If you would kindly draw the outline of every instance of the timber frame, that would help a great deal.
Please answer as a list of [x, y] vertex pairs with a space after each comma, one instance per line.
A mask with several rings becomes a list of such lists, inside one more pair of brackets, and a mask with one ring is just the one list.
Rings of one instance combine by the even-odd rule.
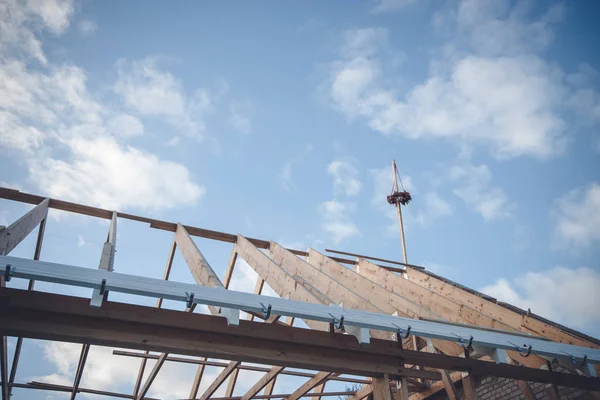
[[[294, 318], [250, 311], [237, 327], [227, 325], [232, 310], [213, 306], [208, 307], [210, 315], [200, 314], [192, 302], [182, 311], [162, 309], [163, 298], [158, 298], [155, 308], [110, 301], [108, 291], [94, 289], [91, 300], [35, 291], [33, 279], [26, 290], [11, 289], [8, 275], [0, 277], [0, 375], [2, 400], [9, 400], [13, 388], [68, 392], [73, 400], [80, 393], [98, 394], [117, 398], [146, 399], [153, 382], [166, 361], [198, 365], [188, 399], [242, 400], [277, 398], [292, 400], [304, 397], [346, 396], [358, 400], [371, 396], [375, 399], [423, 399], [443, 390], [450, 399], [457, 399], [457, 386], [461, 385], [465, 398], [476, 399], [475, 380], [483, 375], [516, 379], [526, 398], [530, 398], [532, 392], [527, 382], [542, 382], [550, 385], [575, 387], [590, 391], [592, 397], [599, 398], [600, 384], [596, 366], [564, 357], [549, 358], [514, 350], [492, 350], [445, 340], [394, 334], [371, 328], [369, 343], [359, 343], [355, 337], [365, 333], [314, 320], [304, 320], [310, 329], [294, 327]], [[325, 305], [340, 304], [344, 307], [377, 313], [499, 330], [515, 335], [534, 335], [556, 342], [600, 350], [600, 341], [494, 299], [431, 273], [420, 266], [329, 249], [325, 252], [353, 257], [345, 258], [323, 254], [315, 250], [287, 249], [274, 242], [215, 231], [52, 199], [0, 187], [0, 198], [31, 204], [36, 206], [9, 226], [0, 228], [0, 255], [7, 255], [39, 225], [33, 261], [40, 259], [49, 208], [110, 220], [110, 226], [99, 261], [99, 269], [111, 272], [115, 264], [118, 219], [126, 219], [149, 224], [151, 228], [174, 232], [163, 279], [169, 280], [175, 252], [179, 249], [197, 285], [228, 290], [238, 257], [244, 260], [258, 275], [254, 293], [260, 295], [266, 282], [281, 298]], [[63, 341], [83, 344], [73, 384], [69, 386], [40, 382], [15, 382], [23, 338]], [[138, 377], [132, 393], [114, 393], [80, 386], [90, 347], [94, 345], [126, 348], [132, 351], [114, 350], [115, 356], [140, 358]], [[222, 281], [204, 256], [193, 237], [232, 243], [232, 251]], [[238, 375], [244, 369], [265, 373], [244, 393], [234, 394]], [[307, 381], [291, 393], [273, 393], [276, 380], [286, 376], [304, 377]], [[359, 390], [347, 392], [325, 391], [326, 383], [334, 381], [364, 385]], [[199, 390], [207, 366], [218, 367], [222, 370], [203, 392]], [[17, 337], [12, 365], [8, 365], [7, 336]], [[155, 360], [153, 370], [146, 371], [146, 360]], [[225, 388], [224, 397], [214, 395], [220, 388]], [[561, 372], [552, 369], [559, 364]], [[316, 373], [297, 369], [321, 371]]]

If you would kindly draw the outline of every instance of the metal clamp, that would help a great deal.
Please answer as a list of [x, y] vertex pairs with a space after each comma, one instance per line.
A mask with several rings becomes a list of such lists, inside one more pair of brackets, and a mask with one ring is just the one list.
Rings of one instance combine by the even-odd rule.
[[461, 337], [459, 337], [459, 342], [461, 346], [465, 349], [468, 349], [472, 347], [473, 337], [474, 336], [470, 336], [470, 338], [468, 343], [465, 347], [464, 339]]
[[272, 307], [270, 303], [267, 308], [266, 306], [262, 303], [260, 303], [262, 307], [263, 317], [264, 320], [267, 320], [271, 315]]
[[106, 291], [106, 279], [103, 279], [101, 283], [100, 289], [99, 290], [99, 294], [103, 297]]
[[186, 306], [187, 308], [191, 308], [193, 304], [194, 297], [194, 293], [193, 292], [191, 293], [186, 292], [186, 298], [187, 296], [186, 302]]
[[335, 327], [335, 328], [339, 330], [343, 330], [344, 328], [344, 316], [342, 315], [338, 321], [334, 316], [333, 322]]
[[[517, 350], [522, 357], [528, 357], [531, 353], [532, 347], [531, 345], [527, 346], [528, 345], [524, 345], [521, 347], [517, 347]], [[525, 353], [524, 350], [527, 350]]]
[[4, 278], [5, 282], [9, 282], [11, 280], [12, 274], [14, 271], [12, 268], [11, 264], [7, 264], [4, 273]]
[[408, 338], [410, 335], [411, 330], [411, 326], [409, 325], [406, 330], [404, 335], [402, 334], [403, 330], [399, 328], [397, 333], [398, 337], [398, 340], [403, 339], [408, 339]]

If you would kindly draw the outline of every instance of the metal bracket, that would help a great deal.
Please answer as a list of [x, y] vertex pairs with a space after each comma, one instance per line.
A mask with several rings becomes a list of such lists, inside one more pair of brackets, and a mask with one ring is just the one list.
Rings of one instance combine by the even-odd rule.
[[350, 325], [346, 325], [345, 328], [345, 333], [352, 336], [356, 337], [359, 342], [359, 343], [363, 343], [367, 344], [370, 343], [370, 333], [368, 328], [361, 327]]
[[103, 297], [106, 291], [106, 279], [103, 279], [101, 283], [100, 289], [99, 290], [99, 294]]
[[5, 282], [9, 282], [11, 280], [14, 269], [13, 270], [11, 264], [7, 264], [4, 273], [4, 278]]
[[194, 297], [194, 293], [193, 292], [191, 293], [186, 292], [186, 306], [187, 308], [191, 308], [193, 304]]
[[[526, 358], [527, 357], [531, 354], [532, 347], [531, 345], [527, 346], [528, 345], [523, 345], [523, 347], [517, 347], [517, 350], [521, 356]], [[526, 350], [526, 352], [523, 351]]]
[[332, 318], [332, 323], [335, 328], [336, 329], [340, 330], [344, 330], [344, 318], [343, 314], [338, 320], [333, 314], [329, 313], [329, 314]]
[[263, 303], [260, 303], [262, 307], [263, 317], [264, 320], [266, 320], [271, 316], [272, 306], [270, 303], [267, 308]]
[[239, 326], [240, 314], [239, 310], [230, 308], [222, 308], [218, 311], [220, 315], [226, 318], [227, 322], [228, 325]]
[[465, 345], [464, 340], [462, 337], [459, 337], [458, 341], [463, 348], [467, 350], [470, 348], [472, 348], [473, 336], [470, 336], [470, 337], [469, 341], [467, 345]]

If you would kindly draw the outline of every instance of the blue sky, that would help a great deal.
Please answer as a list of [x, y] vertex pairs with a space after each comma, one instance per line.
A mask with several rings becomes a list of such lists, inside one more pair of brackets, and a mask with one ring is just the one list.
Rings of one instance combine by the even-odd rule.
[[[333, 248], [401, 260], [396, 216], [384, 198], [391, 188], [391, 159], [396, 159], [404, 184], [415, 200], [404, 209], [408, 261], [595, 336], [600, 336], [600, 273], [598, 245], [600, 241], [600, 51], [596, 44], [599, 6], [594, 2], [551, 2], [389, 0], [350, 2], [179, 2], [175, 4], [136, 2], [7, 1], [0, 3], [0, 164], [2, 185], [59, 198], [217, 230], [274, 240], [293, 248]], [[108, 224], [52, 212], [41, 259], [96, 267]], [[161, 278], [172, 235], [131, 222], [120, 222], [115, 270]], [[26, 341], [24, 360], [18, 378], [71, 379], [79, 349]], [[199, 239], [198, 243], [217, 272], [222, 274], [231, 246]], [[102, 363], [95, 365], [96, 385], [129, 391], [121, 372], [101, 374]], [[5, 201], [0, 205], [0, 225], [15, 221], [28, 207]], [[241, 290], [253, 290], [253, 273], [240, 262], [234, 286]], [[153, 395], [167, 397], [168, 377], [183, 375], [173, 365]], [[178, 256], [172, 279], [190, 280], [189, 273]], [[30, 238], [14, 254], [31, 258], [34, 238]], [[70, 293], [88, 295], [87, 291], [59, 288]]]

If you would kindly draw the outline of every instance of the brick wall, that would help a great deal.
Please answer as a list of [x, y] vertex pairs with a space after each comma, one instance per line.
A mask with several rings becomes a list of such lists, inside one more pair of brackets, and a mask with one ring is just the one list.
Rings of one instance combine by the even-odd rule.
[[[504, 378], [490, 377], [477, 379], [476, 390], [478, 400], [491, 400], [510, 399], [527, 400], [521, 389], [517, 381]], [[593, 398], [587, 391], [574, 388], [562, 387], [558, 386], [559, 396], [555, 397], [548, 391], [553, 391], [552, 385], [529, 382], [530, 387], [537, 400], [551, 400], [555, 399], [566, 400], [593, 400]], [[430, 400], [443, 400], [448, 398], [444, 390], [436, 395], [430, 397]], [[455, 386], [460, 399], [464, 399], [464, 396], [461, 382], [456, 382]]]

